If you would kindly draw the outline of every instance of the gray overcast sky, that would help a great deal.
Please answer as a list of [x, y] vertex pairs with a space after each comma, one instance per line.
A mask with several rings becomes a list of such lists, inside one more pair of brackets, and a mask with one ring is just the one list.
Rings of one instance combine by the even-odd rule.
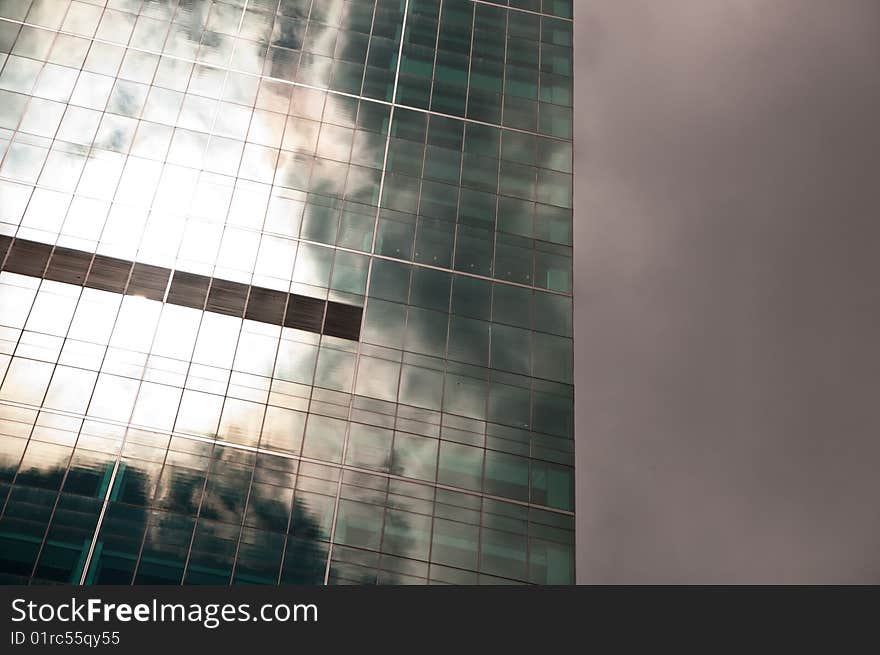
[[875, 0], [576, 0], [576, 319], [578, 578], [581, 583], [731, 582], [880, 582], [880, 127], [880, 4]]

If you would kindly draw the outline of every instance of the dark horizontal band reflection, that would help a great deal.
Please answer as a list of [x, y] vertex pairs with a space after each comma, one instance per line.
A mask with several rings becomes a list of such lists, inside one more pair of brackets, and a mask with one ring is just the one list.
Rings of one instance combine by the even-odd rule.
[[236, 317], [313, 332], [355, 341], [359, 339], [363, 307], [320, 299], [144, 264], [7, 236], [0, 235], [0, 260], [4, 271], [128, 295], [142, 296], [149, 299]]

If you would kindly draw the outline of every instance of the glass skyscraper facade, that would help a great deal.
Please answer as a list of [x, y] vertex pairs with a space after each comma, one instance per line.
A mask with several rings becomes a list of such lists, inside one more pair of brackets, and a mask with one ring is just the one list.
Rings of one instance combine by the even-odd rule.
[[0, 582], [16, 584], [423, 584], [574, 583], [572, 326], [572, 0], [0, 0]]

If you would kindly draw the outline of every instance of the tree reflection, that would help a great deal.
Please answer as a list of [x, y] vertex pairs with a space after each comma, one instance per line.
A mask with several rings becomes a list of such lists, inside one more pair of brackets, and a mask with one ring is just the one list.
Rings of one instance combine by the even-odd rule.
[[[212, 582], [229, 583], [239, 533], [243, 534], [234, 583], [244, 584], [294, 584], [322, 584], [327, 554], [328, 529], [304, 502], [292, 503], [280, 497], [294, 490], [277, 486], [278, 497], [253, 496], [247, 525], [241, 526], [250, 477], [230, 479], [213, 471], [209, 475], [166, 465], [158, 481], [156, 470], [129, 459], [120, 464], [112, 489], [97, 483], [93, 497], [70, 493], [61, 481], [75, 476], [107, 479], [112, 463], [101, 469], [66, 470], [66, 466], [30, 467], [17, 473], [17, 465], [7, 459], [0, 468], [6, 510], [0, 522], [0, 582], [25, 583], [32, 574], [34, 583], [79, 583], [100, 509], [109, 493], [109, 501], [86, 579], [87, 584], [180, 584], [189, 558], [185, 583]], [[215, 539], [232, 534], [231, 550], [197, 554], [198, 538], [209, 544]], [[222, 491], [210, 504], [210, 481], [220, 479]], [[222, 449], [217, 463], [234, 459], [233, 449]], [[277, 562], [274, 568], [262, 566], [261, 562]]]

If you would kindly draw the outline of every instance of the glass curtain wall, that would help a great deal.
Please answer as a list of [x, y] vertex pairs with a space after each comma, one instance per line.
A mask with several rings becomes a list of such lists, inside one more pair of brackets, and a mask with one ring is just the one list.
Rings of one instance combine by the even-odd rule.
[[564, 0], [0, 0], [0, 582], [11, 584], [565, 584], [574, 582], [572, 319], [572, 6]]

